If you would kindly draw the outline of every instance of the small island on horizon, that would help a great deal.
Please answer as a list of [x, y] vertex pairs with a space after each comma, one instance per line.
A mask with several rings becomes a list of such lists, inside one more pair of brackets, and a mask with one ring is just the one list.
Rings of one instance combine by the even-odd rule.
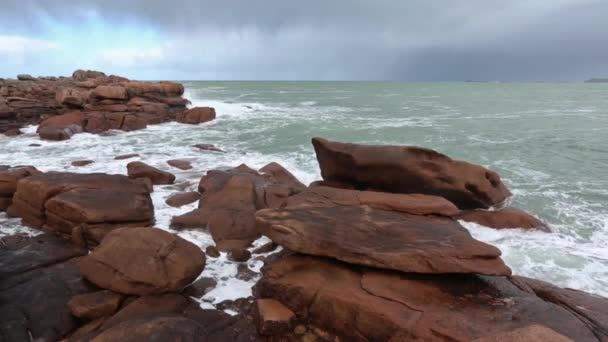
[[586, 79], [585, 83], [608, 83], [608, 78], [591, 78], [587, 80]]

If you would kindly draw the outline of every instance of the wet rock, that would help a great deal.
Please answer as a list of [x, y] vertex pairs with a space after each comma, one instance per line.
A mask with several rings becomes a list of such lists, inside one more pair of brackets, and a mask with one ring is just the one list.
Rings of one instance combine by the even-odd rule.
[[245, 262], [251, 258], [251, 251], [250, 253], [247, 249], [241, 248], [235, 248], [228, 251], [228, 258], [233, 261], [238, 262]]
[[200, 199], [200, 194], [197, 192], [181, 192], [170, 195], [165, 202], [170, 206], [175, 207], [179, 207], [196, 202]]
[[294, 322], [296, 318], [294, 312], [275, 299], [257, 299], [256, 303], [258, 314], [258, 332], [262, 335], [279, 335], [289, 333], [293, 328]]
[[0, 245], [0, 304], [0, 335], [3, 341], [26, 341], [35, 340], [54, 341], [59, 340], [75, 329], [78, 324], [66, 304], [71, 297], [92, 291], [91, 287], [83, 281], [78, 270], [79, 257], [87, 254], [87, 249], [79, 248], [66, 241], [49, 234], [45, 234], [34, 237], [19, 239]]
[[173, 167], [183, 170], [188, 170], [192, 169], [192, 166], [190, 162], [186, 160], [168, 160], [167, 163], [168, 164]]
[[209, 291], [216, 287], [217, 283], [213, 278], [206, 277], [202, 277], [184, 289], [184, 294], [195, 298], [200, 298], [204, 296]]
[[492, 275], [510, 275], [511, 271], [500, 258], [501, 252], [495, 247], [473, 239], [468, 231], [452, 219], [436, 217], [405, 214], [363, 207], [334, 206], [336, 207], [299, 207], [288, 209], [267, 209], [256, 212], [257, 230], [281, 246], [300, 253], [331, 257], [349, 263], [406, 272], [425, 273], [474, 273]]
[[92, 160], [76, 160], [71, 163], [71, 165], [77, 167], [81, 167], [89, 165], [95, 162]]
[[550, 232], [549, 227], [542, 221], [520, 209], [514, 208], [503, 208], [505, 209], [493, 210], [474, 210], [462, 212], [457, 218], [464, 221], [473, 222], [488, 227], [498, 229], [520, 228], [525, 229], [535, 229], [547, 232]]
[[199, 124], [211, 121], [216, 118], [216, 113], [214, 108], [208, 107], [196, 107], [187, 111], [177, 114], [176, 119], [177, 122], [187, 124]]
[[123, 155], [117, 156], [113, 159], [118, 160], [122, 160], [129, 159], [141, 156], [138, 154], [125, 154], [127, 155]]
[[252, 251], [252, 254], [264, 254], [269, 253], [277, 249], [278, 245], [275, 243], [271, 241], [257, 248]]
[[220, 252], [218, 250], [215, 246], [208, 246], [205, 251], [206, 255], [211, 257], [216, 258], [220, 256]]
[[64, 127], [50, 126], [39, 127], [37, 132], [40, 138], [46, 140], [57, 141], [61, 141], [70, 139], [73, 135], [82, 132], [82, 127], [74, 125]]
[[237, 265], [237, 271], [236, 278], [247, 282], [252, 280], [258, 276], [258, 273], [257, 273], [250, 269], [246, 263], [242, 262]]
[[207, 151], [220, 152], [224, 152], [224, 151], [211, 144], [197, 144], [192, 146], [200, 150]]
[[365, 205], [377, 209], [400, 212], [417, 215], [435, 215], [451, 217], [459, 214], [460, 212], [456, 206], [442, 197], [418, 194], [396, 194], [380, 192], [350, 190], [320, 186], [315, 186], [308, 189], [287, 199], [286, 206], [289, 207], [310, 206], [315, 207], [332, 207], [337, 205], [350, 206], [360, 206]]
[[172, 217], [170, 227], [177, 230], [188, 229], [207, 229], [207, 220], [204, 214], [202, 209], [196, 209], [189, 212], [178, 216]]
[[99, 286], [120, 293], [141, 295], [171, 292], [177, 292], [196, 279], [203, 270], [205, 263], [205, 255], [197, 246], [175, 235], [156, 228], [125, 228], [115, 230], [106, 235], [100, 246], [82, 260], [81, 267], [81, 273], [86, 279]]
[[161, 170], [146, 164], [142, 162], [137, 161], [135, 162], [130, 162], [127, 166], [128, 174], [130, 178], [149, 178], [154, 185], [165, 184], [173, 184], [175, 180], [175, 175]]
[[462, 209], [487, 208], [501, 204], [511, 193], [502, 182], [499, 175], [481, 166], [462, 161], [454, 160], [433, 150], [411, 146], [389, 146], [349, 144], [334, 142], [316, 137], [312, 140], [324, 180], [352, 184], [358, 189], [372, 189], [396, 193], [418, 193], [444, 197]]
[[[387, 272], [352, 266], [322, 258], [302, 256], [289, 256], [263, 268], [264, 276], [257, 286], [257, 291], [261, 297], [276, 299], [293, 311], [305, 324], [317, 326], [340, 336], [342, 340], [375, 340], [379, 341], [438, 340], [470, 341], [478, 338], [500, 334], [535, 324], [543, 325], [575, 341], [595, 341], [607, 338], [603, 315], [608, 307], [599, 297], [597, 304], [577, 298], [566, 304], [557, 300], [553, 301], [541, 294], [523, 289], [511, 277], [493, 277], [473, 275], [427, 275]], [[576, 303], [581, 306], [573, 312], [571, 304]], [[586, 294], [588, 299], [596, 297]]]
[[94, 319], [114, 314], [118, 309], [125, 296], [106, 290], [101, 291], [78, 295], [71, 298], [68, 304], [73, 315], [80, 318], [90, 319]]
[[14, 128], [12, 129], [10, 129], [3, 132], [4, 135], [9, 136], [9, 137], [22, 135], [23, 133], [20, 129]]

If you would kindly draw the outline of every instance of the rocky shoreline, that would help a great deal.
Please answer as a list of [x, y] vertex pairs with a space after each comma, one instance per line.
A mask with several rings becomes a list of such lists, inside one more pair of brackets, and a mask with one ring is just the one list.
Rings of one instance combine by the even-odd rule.
[[[548, 226], [527, 212], [508, 206], [509, 190], [498, 174], [478, 165], [452, 159], [431, 149], [408, 146], [378, 146], [347, 144], [314, 137], [312, 141], [323, 179], [306, 186], [282, 165], [273, 162], [257, 170], [244, 165], [202, 173], [196, 191], [177, 191], [166, 199], [167, 206], [179, 207], [198, 203], [196, 210], [172, 218], [170, 231], [154, 228], [156, 219], [152, 194], [160, 186], [178, 186], [180, 179], [173, 174], [136, 160], [128, 162], [123, 174], [42, 172], [32, 166], [0, 165], [0, 211], [43, 233], [35, 236], [15, 235], [0, 239], [0, 340], [137, 341], [156, 340], [211, 341], [539, 341], [608, 341], [608, 299], [580, 291], [560, 288], [542, 281], [513, 275], [496, 247], [474, 239], [458, 221], [474, 222], [497, 229], [522, 228], [551, 232]], [[91, 71], [77, 71], [69, 78], [35, 79], [22, 74], [17, 80], [0, 80], [0, 130], [9, 135], [18, 134], [21, 127], [35, 124], [42, 139], [64, 140], [81, 131], [100, 134], [113, 129], [130, 130], [170, 121], [196, 125], [215, 119], [215, 110], [205, 107], [188, 109], [181, 84], [139, 82]], [[226, 258], [238, 266], [237, 279], [258, 279], [251, 297], [222, 302], [211, 308], [201, 306], [200, 298], [216, 286], [216, 279], [200, 276], [206, 267], [216, 258]], [[210, 235], [215, 243], [204, 250], [173, 232], [199, 231]], [[173, 158], [166, 163], [177, 170], [191, 170], [188, 161]], [[221, 154], [216, 147], [201, 143], [199, 149]], [[266, 264], [259, 272], [247, 263], [253, 260]], [[271, 241], [264, 245], [256, 244], [262, 236]], [[77, 164], [87, 165], [95, 160], [79, 160]], [[137, 156], [117, 156], [126, 160]]]

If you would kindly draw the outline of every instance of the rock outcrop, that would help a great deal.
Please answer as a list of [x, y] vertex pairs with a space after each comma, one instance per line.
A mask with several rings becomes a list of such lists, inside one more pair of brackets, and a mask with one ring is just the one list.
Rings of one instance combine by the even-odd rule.
[[[41, 138], [51, 140], [67, 140], [74, 134], [82, 132], [99, 133], [112, 129], [128, 131], [144, 128], [148, 125], [161, 123], [174, 120], [187, 123], [198, 123], [215, 119], [215, 112], [213, 108], [197, 108], [187, 111], [188, 100], [182, 97], [184, 90], [183, 85], [172, 82], [147, 82], [131, 81], [125, 78], [116, 76], [107, 76], [102, 72], [78, 70], [69, 78], [36, 78], [23, 74], [20, 81], [0, 80], [0, 133], [14, 134], [21, 127], [32, 124], [46, 123], [37, 130]], [[66, 123], [64, 119], [55, 122], [54, 117], [60, 117], [68, 113], [77, 113], [81, 116], [79, 122]]]
[[294, 251], [306, 254], [329, 257], [353, 264], [414, 273], [473, 273], [491, 275], [511, 275], [510, 270], [500, 258], [501, 253], [497, 248], [473, 239], [466, 229], [462, 227], [453, 219], [412, 215], [370, 208], [365, 206], [335, 206], [333, 207], [300, 207], [285, 209], [269, 209], [258, 211], [256, 215], [257, 229], [276, 243]]
[[275, 208], [281, 206], [288, 197], [301, 191], [306, 188], [288, 171], [278, 164], [272, 163], [262, 168], [259, 173], [244, 164], [228, 171], [210, 170], [201, 180], [199, 184], [199, 191], [202, 195], [199, 204], [199, 209], [173, 219], [172, 227], [180, 229], [189, 228], [208, 228], [214, 240], [218, 243], [225, 240], [241, 240], [246, 246], [260, 235], [255, 228], [255, 212], [260, 209], [267, 208]]
[[129, 226], [133, 227], [150, 226], [154, 221], [154, 210], [149, 192], [144, 185], [121, 175], [93, 174], [82, 174], [59, 172], [50, 172], [24, 178], [18, 183], [12, 204], [7, 211], [10, 216], [21, 217], [23, 224], [36, 228], [48, 230], [66, 235], [81, 243], [88, 243], [97, 244], [107, 233], [115, 228]]
[[175, 180], [175, 175], [165, 171], [161, 170], [139, 161], [130, 162], [127, 166], [128, 176], [133, 179], [142, 178], [147, 178], [151, 180], [152, 184], [156, 185], [169, 184], [173, 184]]
[[462, 209], [488, 208], [502, 203], [512, 194], [502, 182], [499, 175], [481, 166], [462, 161], [454, 160], [433, 150], [411, 146], [393, 146], [363, 145], [333, 142], [315, 137], [312, 141], [319, 163], [323, 179], [327, 181], [351, 184], [357, 189], [362, 190], [366, 189], [396, 193], [419, 193], [444, 197]]
[[608, 310], [608, 300], [577, 291], [557, 288], [544, 283], [520, 277], [496, 277], [473, 275], [421, 275], [381, 271], [353, 266], [321, 258], [306, 256], [288, 256], [264, 268], [264, 276], [257, 286], [257, 291], [261, 297], [276, 299], [292, 310], [301, 321], [321, 327], [350, 341], [407, 341], [411, 340], [440, 341], [470, 341], [480, 338], [498, 335], [535, 324], [544, 326], [575, 341], [603, 341], [608, 339], [608, 329], [606, 317]]
[[144, 295], [171, 292], [178, 292], [197, 278], [205, 266], [205, 255], [197, 246], [175, 235], [156, 228], [121, 228], [108, 233], [99, 246], [81, 261], [81, 272], [84, 278], [102, 288], [125, 294]]

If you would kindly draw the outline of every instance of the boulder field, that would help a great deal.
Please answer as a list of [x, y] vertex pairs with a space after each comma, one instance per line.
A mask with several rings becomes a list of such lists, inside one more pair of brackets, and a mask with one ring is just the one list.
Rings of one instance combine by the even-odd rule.
[[[137, 161], [130, 162], [123, 175], [95, 173], [42, 172], [30, 166], [0, 166], [0, 210], [6, 209], [7, 215], [21, 219], [23, 224], [45, 232], [36, 236], [13, 235], [0, 239], [0, 341], [364, 341], [608, 341], [608, 299], [513, 274], [495, 246], [476, 240], [460, 222], [473, 222], [496, 229], [519, 228], [548, 231], [548, 226], [539, 219], [519, 209], [502, 206], [511, 194], [496, 173], [478, 165], [452, 159], [432, 150], [408, 146], [372, 146], [331, 142], [317, 137], [313, 140], [323, 179], [306, 186], [281, 165], [273, 162], [257, 170], [244, 165], [222, 170], [209, 170], [201, 177], [197, 191], [184, 192], [179, 177]], [[215, 309], [202, 309], [198, 300], [221, 280], [200, 274], [215, 261], [239, 264], [233, 277], [240, 281], [257, 281], [251, 297], [215, 304]], [[181, 191], [162, 199], [175, 208], [198, 201], [198, 209], [172, 218], [171, 227], [178, 230], [200, 230], [208, 232], [216, 245], [198, 246], [170, 230], [156, 228], [151, 193], [155, 186], [176, 183], [170, 187]], [[137, 88], [122, 88], [114, 84], [102, 84], [92, 88], [90, 96], [117, 101], [161, 90], [170, 92], [178, 90], [171, 83], [138, 84]], [[74, 74], [72, 82], [87, 82], [105, 76], [85, 71]], [[191, 124], [215, 114], [207, 109], [183, 118]], [[246, 265], [253, 260], [265, 262], [260, 274]], [[272, 240], [261, 247], [250, 248], [261, 235]], [[168, 165], [189, 170], [184, 160], [174, 159]], [[67, 93], [65, 103], [80, 103], [75, 93]], [[22, 82], [38, 82], [24, 76]]]
[[35, 78], [28, 75], [20, 75], [17, 80], [0, 80], [0, 133], [11, 136], [20, 134], [20, 128], [29, 125], [39, 125], [37, 132], [42, 139], [59, 141], [69, 139], [75, 134], [83, 132], [98, 134], [112, 129], [116, 130], [131, 131], [145, 128], [149, 125], [172, 121], [188, 124], [198, 124], [210, 121], [215, 119], [215, 109], [208, 107], [187, 109], [189, 101], [182, 97], [185, 88], [180, 84], [173, 82], [149, 82], [135, 81], [122, 77], [112, 75], [108, 76], [102, 72], [78, 70], [70, 77], [53, 77]]

